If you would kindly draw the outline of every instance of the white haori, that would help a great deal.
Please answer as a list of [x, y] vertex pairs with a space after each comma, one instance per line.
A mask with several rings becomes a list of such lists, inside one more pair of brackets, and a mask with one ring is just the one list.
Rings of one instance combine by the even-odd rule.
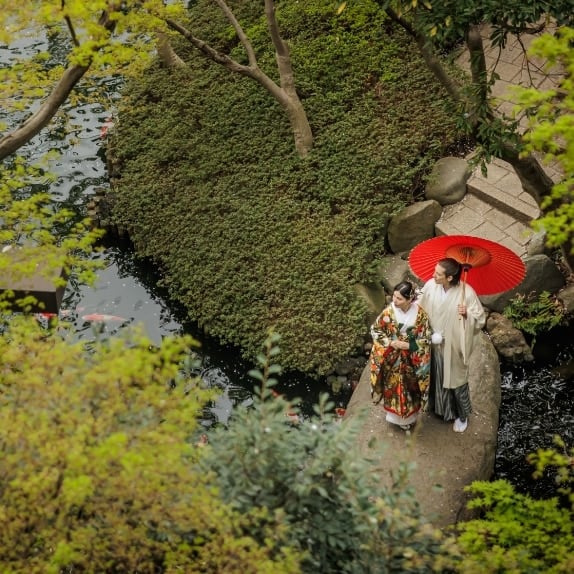
[[483, 307], [473, 288], [467, 284], [464, 290], [464, 301], [467, 311], [467, 316], [464, 320], [458, 313], [458, 306], [462, 301], [463, 292], [462, 285], [451, 286], [446, 292], [442, 285], [438, 284], [432, 278], [424, 284], [418, 304], [427, 312], [434, 333], [440, 333], [443, 337], [442, 348], [444, 355], [444, 369], [443, 388], [453, 389], [464, 385], [468, 380], [468, 362], [476, 336], [485, 323], [486, 318]]

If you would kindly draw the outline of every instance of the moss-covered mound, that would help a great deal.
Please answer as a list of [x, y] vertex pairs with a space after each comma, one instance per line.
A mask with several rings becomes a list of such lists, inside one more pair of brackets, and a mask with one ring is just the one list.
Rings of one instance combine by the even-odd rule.
[[[364, 304], [357, 296], [353, 285], [374, 279], [377, 260], [384, 252], [385, 222], [390, 214], [417, 198], [425, 172], [455, 138], [453, 118], [444, 111], [444, 95], [427, 71], [415, 47], [399, 30], [392, 28], [379, 9], [368, 0], [337, 17], [332, 0], [286, 1], [277, 3], [281, 31], [290, 44], [298, 89], [313, 129], [314, 149], [306, 159], [297, 157], [287, 116], [269, 93], [251, 79], [235, 75], [186, 46], [176, 45], [189, 67], [176, 71], [154, 67], [126, 90], [113, 149], [122, 174], [117, 183], [117, 218], [128, 228], [140, 255], [155, 259], [163, 272], [163, 283], [208, 333], [243, 349], [247, 356], [253, 356], [271, 325], [282, 335], [282, 365], [309, 373], [325, 373], [360, 346], [366, 330]], [[246, 63], [246, 58], [227, 22], [209, 0], [198, 0], [190, 10], [194, 34]], [[274, 78], [277, 74], [261, 3], [237, 2], [233, 6], [257, 53], [261, 67]]]

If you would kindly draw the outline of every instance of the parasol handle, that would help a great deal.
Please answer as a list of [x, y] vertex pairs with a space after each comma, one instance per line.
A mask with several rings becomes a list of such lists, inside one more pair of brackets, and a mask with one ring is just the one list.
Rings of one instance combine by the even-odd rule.
[[[468, 272], [471, 269], [472, 265], [468, 263], [463, 263], [462, 266], [462, 289], [460, 305], [464, 305], [465, 301], [465, 296], [466, 280]], [[459, 315], [459, 320], [465, 318], [461, 315]]]

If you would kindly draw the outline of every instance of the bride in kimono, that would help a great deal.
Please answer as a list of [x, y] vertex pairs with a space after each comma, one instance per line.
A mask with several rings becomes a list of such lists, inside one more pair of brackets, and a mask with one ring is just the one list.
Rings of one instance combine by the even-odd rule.
[[415, 422], [422, 407], [430, 382], [430, 341], [431, 331], [428, 317], [415, 301], [415, 290], [411, 282], [403, 281], [393, 288], [392, 301], [380, 314], [371, 327], [373, 345], [370, 356], [371, 397], [377, 395], [376, 404], [382, 400], [387, 422], [398, 425], [404, 430], [409, 430]]
[[432, 369], [429, 408], [446, 421], [454, 420], [453, 431], [464, 432], [468, 424], [468, 417], [472, 411], [468, 380], [468, 362], [476, 338], [485, 323], [485, 313], [482, 305], [473, 288], [467, 284], [461, 284], [460, 280], [463, 269], [462, 265], [452, 258], [446, 258], [438, 261], [432, 278], [423, 285], [420, 304], [428, 314], [433, 331], [432, 340]]

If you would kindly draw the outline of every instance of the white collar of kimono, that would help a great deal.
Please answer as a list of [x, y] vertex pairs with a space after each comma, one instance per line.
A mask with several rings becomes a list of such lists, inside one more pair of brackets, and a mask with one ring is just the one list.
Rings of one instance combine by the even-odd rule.
[[400, 331], [404, 333], [408, 327], [414, 326], [416, 320], [418, 309], [416, 303], [412, 303], [405, 313], [393, 303], [391, 303], [394, 314], [396, 318], [397, 322], [401, 324]]

